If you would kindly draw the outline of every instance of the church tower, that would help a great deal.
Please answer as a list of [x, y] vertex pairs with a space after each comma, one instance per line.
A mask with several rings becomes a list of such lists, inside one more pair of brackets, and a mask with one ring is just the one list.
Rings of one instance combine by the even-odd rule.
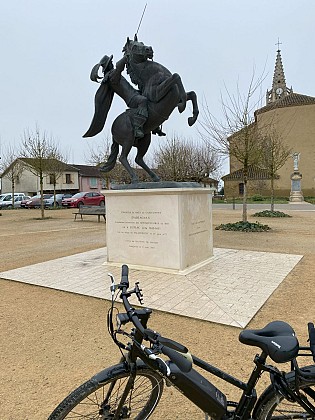
[[276, 101], [292, 93], [293, 93], [293, 89], [286, 86], [286, 84], [284, 72], [281, 55], [281, 51], [279, 48], [279, 41], [278, 44], [278, 48], [277, 52], [275, 68], [274, 73], [272, 86], [271, 90], [267, 90], [266, 97], [266, 105]]

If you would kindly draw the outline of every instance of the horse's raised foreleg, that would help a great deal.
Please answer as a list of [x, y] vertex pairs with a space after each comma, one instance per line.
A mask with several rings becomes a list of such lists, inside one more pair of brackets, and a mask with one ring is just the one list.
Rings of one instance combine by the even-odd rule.
[[193, 109], [193, 116], [188, 118], [188, 122], [189, 126], [192, 126], [196, 121], [199, 114], [199, 112], [197, 100], [197, 96], [195, 92], [193, 91], [189, 91], [191, 92], [187, 92], [187, 102], [189, 99], [192, 103]]
[[149, 147], [151, 140], [151, 135], [150, 133], [145, 135], [145, 137], [140, 140], [139, 141], [137, 148], [138, 150], [137, 154], [135, 158], [135, 162], [146, 171], [154, 182], [156, 182], [160, 181], [160, 179], [146, 164], [143, 159], [143, 158], [147, 151]]
[[179, 100], [178, 101], [178, 106], [179, 112], [183, 112], [185, 110], [186, 104], [186, 93], [180, 77], [177, 73], [174, 73], [164, 81], [156, 87], [156, 91], [155, 98], [156, 102], [158, 102], [175, 86], [177, 87], [178, 91]]

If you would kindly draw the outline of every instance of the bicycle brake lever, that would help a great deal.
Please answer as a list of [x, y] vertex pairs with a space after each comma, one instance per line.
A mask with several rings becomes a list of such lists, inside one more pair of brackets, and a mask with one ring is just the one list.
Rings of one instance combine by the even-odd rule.
[[171, 372], [170, 368], [167, 364], [163, 359], [159, 357], [154, 354], [150, 354], [152, 355], [149, 355], [149, 358], [156, 361], [159, 366], [159, 367], [163, 373], [164, 374], [168, 377], [170, 376]]
[[110, 291], [112, 296], [114, 296], [114, 294], [116, 290], [118, 287], [118, 285], [115, 285], [115, 281], [114, 276], [110, 273], [108, 273], [109, 278], [110, 276], [111, 282]]
[[153, 353], [152, 350], [146, 347], [142, 344], [140, 346], [141, 348], [149, 358], [155, 361], [158, 365], [163, 374], [167, 376], [170, 376], [171, 372], [170, 368], [166, 362], [160, 357]]

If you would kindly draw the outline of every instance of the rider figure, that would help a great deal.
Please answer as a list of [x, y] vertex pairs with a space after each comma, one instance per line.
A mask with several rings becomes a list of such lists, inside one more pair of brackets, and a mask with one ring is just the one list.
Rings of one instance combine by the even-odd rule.
[[[98, 67], [102, 65], [104, 76], [101, 83], [103, 84], [108, 83], [113, 91], [124, 100], [127, 106], [133, 110], [132, 118], [134, 129], [135, 138], [140, 138], [144, 137], [143, 127], [148, 117], [148, 99], [133, 88], [130, 84], [121, 74], [125, 67], [126, 63], [126, 57], [124, 57], [116, 63], [116, 68], [114, 68], [112, 61], [113, 56], [108, 57], [106, 54], [101, 60], [99, 64], [93, 68], [91, 75], [91, 79], [95, 81], [98, 78], [97, 73]], [[164, 134], [159, 126], [151, 133], [162, 136], [166, 135]]]

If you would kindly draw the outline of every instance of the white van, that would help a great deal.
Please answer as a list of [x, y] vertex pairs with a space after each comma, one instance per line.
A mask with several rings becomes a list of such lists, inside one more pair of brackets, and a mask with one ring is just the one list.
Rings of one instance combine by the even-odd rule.
[[14, 204], [12, 204], [12, 200], [6, 201], [1, 201], [1, 198], [0, 201], [0, 209], [12, 209], [13, 207], [16, 208], [20, 208], [21, 206], [22, 201], [30, 200], [32, 198], [29, 196], [15, 196], [14, 200]]
[[[4, 193], [6, 194], [1, 194], [0, 198], [0, 202], [12, 201], [12, 193]], [[26, 195], [23, 193], [14, 193], [14, 197], [18, 197]]]

